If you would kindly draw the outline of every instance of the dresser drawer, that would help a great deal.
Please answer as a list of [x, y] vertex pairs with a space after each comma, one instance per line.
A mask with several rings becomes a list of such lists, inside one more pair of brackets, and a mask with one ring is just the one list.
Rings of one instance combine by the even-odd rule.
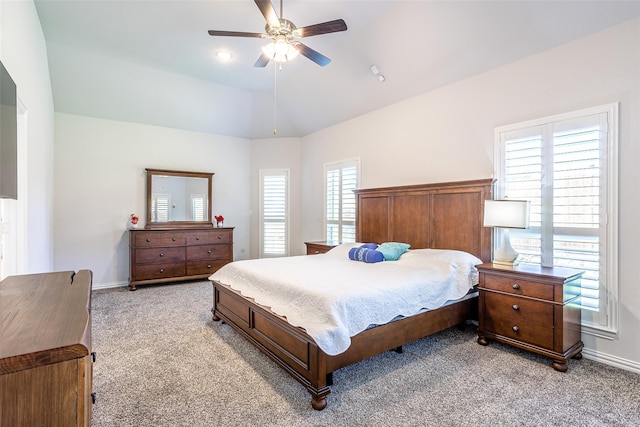
[[193, 275], [212, 274], [227, 263], [227, 261], [189, 261], [187, 264], [187, 275]]
[[482, 288], [504, 292], [516, 295], [520, 295], [549, 301], [553, 301], [553, 286], [530, 281], [498, 276], [483, 274], [480, 285]]
[[161, 279], [185, 275], [185, 265], [184, 261], [179, 263], [153, 264], [144, 264], [136, 266], [134, 275], [136, 280]]
[[172, 246], [185, 246], [185, 232], [136, 232], [135, 237], [135, 247], [149, 247]]
[[135, 250], [136, 263], [162, 263], [185, 262], [185, 247], [179, 247], [173, 248], [171, 247], [161, 247], [157, 248], [141, 248]]
[[516, 319], [512, 319], [500, 317], [485, 316], [483, 320], [483, 331], [492, 333], [547, 349], [553, 350], [554, 332], [554, 327], [531, 322], [524, 318]]
[[187, 247], [187, 260], [191, 261], [194, 260], [215, 260], [224, 259], [226, 260], [230, 258], [230, 247], [227, 245], [206, 245], [202, 246], [193, 246]]
[[549, 327], [553, 327], [553, 304], [533, 300], [529, 300], [525, 298], [506, 295], [483, 291], [484, 309], [485, 317], [502, 318], [514, 324], [533, 323]]
[[225, 244], [230, 243], [231, 239], [231, 234], [230, 230], [217, 230], [213, 229], [215, 230], [211, 230], [192, 232], [186, 232], [186, 242], [188, 245], [211, 244]]

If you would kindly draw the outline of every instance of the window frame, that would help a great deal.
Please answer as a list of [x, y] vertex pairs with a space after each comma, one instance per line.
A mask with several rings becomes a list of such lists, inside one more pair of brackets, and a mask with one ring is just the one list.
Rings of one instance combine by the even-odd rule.
[[[617, 102], [603, 105], [498, 127], [494, 131], [494, 172], [497, 179], [495, 199], [502, 199], [505, 195], [504, 181], [505, 153], [503, 147], [502, 134], [513, 131], [536, 127], [547, 126], [555, 123], [588, 116], [603, 114], [607, 114], [606, 150], [600, 152], [600, 162], [602, 167], [606, 168], [603, 178], [606, 182], [604, 187], [606, 194], [600, 196], [605, 199], [600, 205], [603, 210], [600, 223], [604, 228], [600, 241], [600, 278], [604, 277], [604, 285], [601, 278], [599, 288], [600, 294], [598, 299], [602, 310], [595, 311], [582, 309], [582, 331], [589, 334], [608, 339], [612, 339], [617, 336], [619, 327], [619, 283], [618, 244], [619, 236], [618, 232], [619, 192], [618, 178], [619, 162], [618, 156], [619, 138], [619, 107]], [[498, 237], [501, 231], [494, 229], [495, 242], [499, 241]]]
[[[355, 175], [356, 183], [354, 189], [358, 189], [361, 181], [360, 175], [361, 171], [360, 161], [360, 157], [356, 157], [330, 162], [324, 163], [323, 174], [324, 174], [323, 179], [323, 233], [325, 240], [331, 243], [349, 243], [343, 239], [343, 226], [346, 224], [351, 226], [351, 221], [343, 221], [342, 200], [342, 191], [340, 194], [339, 205], [340, 203], [340, 218], [337, 223], [328, 219], [327, 211], [328, 191], [328, 172], [334, 170], [355, 167], [356, 171]], [[338, 242], [327, 239], [328, 233], [328, 227], [330, 223], [337, 224], [338, 228]], [[354, 214], [353, 224], [354, 234], [354, 242], [355, 240], [355, 229], [357, 222], [357, 211]], [[357, 207], [353, 208], [357, 210]]]
[[[287, 257], [290, 253], [290, 169], [286, 168], [279, 168], [275, 169], [260, 169], [259, 172], [259, 258]], [[285, 176], [285, 218], [281, 221], [270, 220], [269, 222], [280, 222], [284, 223], [284, 242], [285, 248], [284, 253], [280, 254], [274, 253], [265, 253], [265, 241], [264, 234], [265, 230], [264, 223], [265, 225], [264, 209], [265, 205], [264, 196], [264, 180], [265, 176]]]

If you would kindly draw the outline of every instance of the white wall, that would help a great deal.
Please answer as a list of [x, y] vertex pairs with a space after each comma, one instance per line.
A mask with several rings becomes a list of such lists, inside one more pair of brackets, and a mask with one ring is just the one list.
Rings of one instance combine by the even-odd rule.
[[302, 141], [298, 138], [279, 138], [275, 139], [263, 139], [251, 141], [251, 192], [251, 247], [250, 258], [259, 258], [259, 220], [260, 216], [259, 209], [259, 169], [289, 169], [290, 223], [289, 233], [290, 255], [301, 255], [306, 253], [303, 241], [300, 234], [302, 219], [300, 213], [302, 189], [301, 184], [301, 164]]
[[213, 213], [225, 216], [225, 226], [234, 227], [234, 259], [247, 258], [249, 250], [250, 220], [249, 191], [250, 141], [245, 139], [65, 114], [55, 113], [55, 224], [55, 270], [88, 268], [93, 271], [94, 288], [127, 284], [129, 275], [129, 237], [126, 226], [130, 213], [140, 215], [142, 228], [146, 217], [146, 193], [145, 168], [213, 172]]
[[637, 163], [640, 156], [640, 20], [636, 19], [603, 32], [431, 92], [323, 130], [303, 138], [302, 168], [303, 174], [302, 239], [307, 240], [322, 240], [322, 171], [324, 162], [360, 156], [362, 168], [362, 188], [492, 177], [493, 171], [493, 129], [498, 126], [614, 102], [620, 102], [620, 197], [619, 212], [620, 238], [619, 242], [620, 326], [618, 338], [611, 340], [583, 334], [587, 356], [640, 372], [640, 288], [638, 284], [636, 263], [639, 256], [640, 226], [637, 213], [640, 209], [640, 175]]
[[[18, 260], [18, 265], [24, 266], [24, 270], [17, 273], [30, 273], [51, 271], [53, 264], [53, 231], [52, 227], [53, 185], [53, 172], [54, 110], [45, 43], [38, 16], [33, 3], [29, 1], [0, 1], [0, 58], [17, 85], [18, 96], [27, 109], [26, 142], [27, 147], [20, 147], [26, 154], [26, 170], [19, 171], [20, 180], [18, 184], [20, 194], [26, 194], [26, 200], [19, 200], [24, 217], [18, 218], [20, 222], [12, 226], [11, 233], [17, 233], [19, 228], [24, 229], [24, 255], [26, 259]], [[4, 201], [0, 203], [14, 203]]]

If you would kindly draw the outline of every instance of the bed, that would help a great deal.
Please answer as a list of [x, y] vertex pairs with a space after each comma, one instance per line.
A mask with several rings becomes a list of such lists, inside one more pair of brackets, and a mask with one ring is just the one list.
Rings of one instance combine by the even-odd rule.
[[[389, 350], [401, 351], [402, 345], [462, 323], [477, 316], [477, 299], [474, 293], [468, 293], [437, 308], [421, 311], [417, 314], [395, 318], [390, 322], [365, 328], [349, 337], [347, 346], [337, 337], [335, 348], [330, 347], [331, 343], [318, 335], [315, 330], [310, 333], [304, 328], [294, 325], [300, 323], [275, 313], [283, 311], [259, 303], [245, 290], [246, 297], [234, 283], [224, 283], [233, 279], [228, 275], [214, 273], [210, 278], [213, 286], [213, 320], [225, 322], [305, 386], [311, 396], [311, 406], [317, 410], [325, 409], [333, 378], [332, 373], [341, 368]], [[483, 262], [490, 261], [492, 230], [482, 227], [483, 201], [492, 198], [493, 179], [480, 180], [356, 190], [357, 213], [356, 238], [357, 242], [405, 242], [411, 245], [410, 254], [423, 253], [415, 250], [428, 248], [434, 250], [444, 249], [464, 252]], [[303, 260], [307, 266], [322, 262], [324, 255], [312, 255]], [[336, 248], [341, 254], [327, 254], [326, 260], [346, 255], [345, 248]], [[323, 312], [312, 312], [322, 318]]]

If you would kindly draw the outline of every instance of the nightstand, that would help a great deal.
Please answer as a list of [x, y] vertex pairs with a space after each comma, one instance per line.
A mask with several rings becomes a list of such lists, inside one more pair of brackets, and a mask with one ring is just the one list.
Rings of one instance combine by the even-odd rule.
[[311, 255], [325, 253], [340, 243], [333, 243], [325, 241], [314, 241], [312, 242], [305, 242], [307, 250], [307, 255]]
[[508, 344], [549, 357], [553, 360], [552, 366], [556, 371], [567, 372], [569, 358], [581, 359], [583, 346], [581, 339], [581, 309], [576, 303], [580, 295], [580, 282], [583, 272], [577, 270], [526, 265], [511, 267], [487, 263], [477, 266], [479, 277], [479, 311], [478, 344], [488, 345], [490, 339]]

